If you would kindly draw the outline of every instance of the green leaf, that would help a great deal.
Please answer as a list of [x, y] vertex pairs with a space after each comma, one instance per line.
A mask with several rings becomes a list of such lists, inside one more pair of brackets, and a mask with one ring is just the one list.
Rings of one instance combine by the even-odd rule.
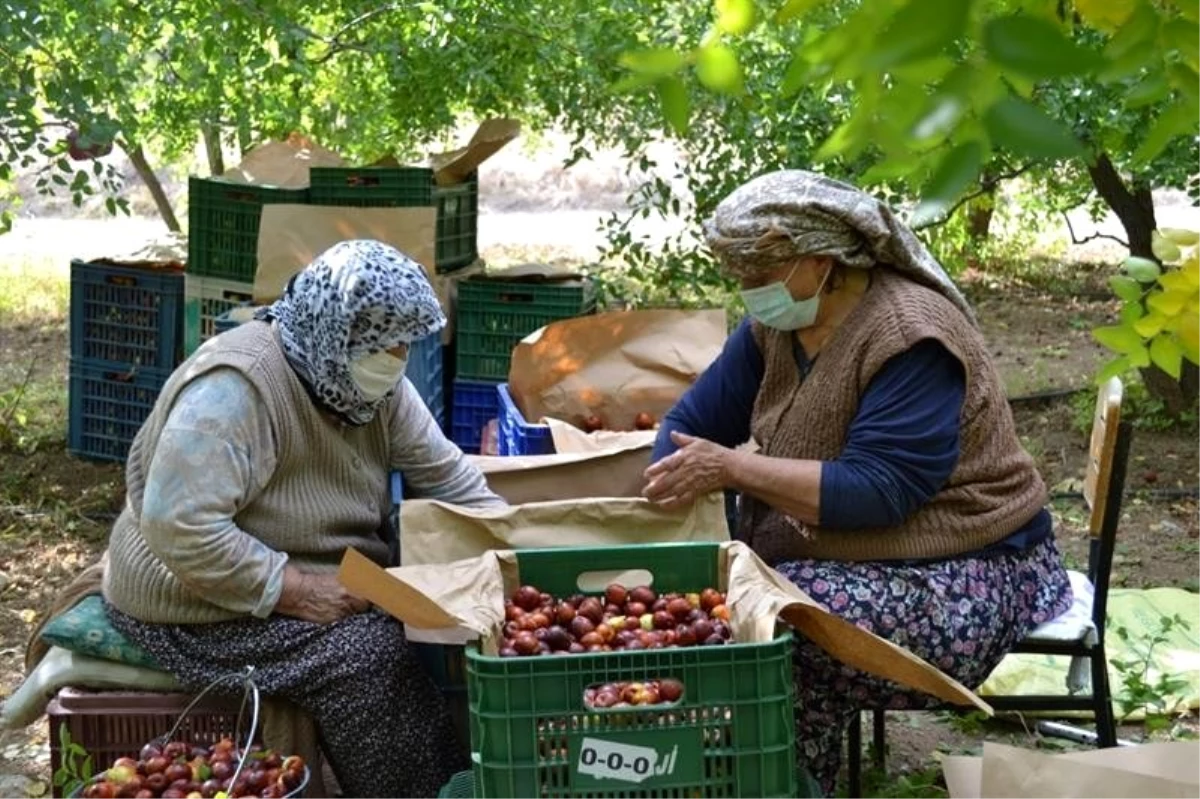
[[1177, 18], [1166, 23], [1162, 29], [1162, 36], [1168, 47], [1177, 51], [1184, 62], [1194, 70], [1200, 70], [1200, 37], [1198, 37], [1196, 24]]
[[965, 104], [959, 97], [952, 95], [943, 95], [933, 100], [929, 110], [915, 124], [911, 132], [912, 137], [918, 141], [926, 141], [945, 136], [951, 131], [962, 116], [965, 109]]
[[1159, 264], [1152, 260], [1136, 256], [1129, 256], [1121, 263], [1121, 270], [1135, 281], [1147, 284], [1156, 282], [1161, 272], [1161, 268]]
[[1128, 92], [1125, 99], [1126, 108], [1134, 109], [1154, 104], [1166, 98], [1170, 93], [1170, 88], [1164, 75], [1160, 70], [1148, 74], [1132, 88]]
[[774, 22], [778, 25], [782, 25], [805, 14], [813, 8], [820, 4], [824, 0], [787, 0], [783, 6], [778, 10], [774, 16]]
[[1134, 326], [1146, 313], [1139, 302], [1130, 302], [1123, 305], [1119, 313], [1119, 321], [1121, 325]]
[[1110, 278], [1108, 282], [1110, 287], [1117, 297], [1127, 302], [1135, 302], [1140, 300], [1143, 290], [1138, 281], [1132, 278], [1118, 275]]
[[1103, 383], [1108, 383], [1110, 379], [1121, 376], [1133, 368], [1133, 364], [1129, 360], [1128, 355], [1123, 355], [1119, 358], [1115, 358], [1100, 368], [1096, 375], [1096, 381], [1098, 384]]
[[864, 60], [867, 66], [877, 69], [883, 69], [935, 56], [965, 33], [971, 0], [912, 0], [900, 8], [874, 40], [872, 53]]
[[1169, 81], [1172, 87], [1179, 91], [1193, 106], [1200, 106], [1200, 75], [1193, 69], [1181, 63], [1169, 65], [1167, 72]]
[[678, 76], [671, 76], [660, 81], [656, 86], [658, 97], [663, 115], [676, 133], [680, 136], [686, 136], [689, 127], [690, 111], [690, 99], [686, 86]]
[[715, 8], [717, 19], [717, 27], [722, 31], [734, 36], [740, 36], [749, 32], [754, 27], [756, 12], [753, 0], [715, 0]]
[[1183, 352], [1176, 338], [1170, 334], [1159, 334], [1151, 341], [1149, 349], [1151, 361], [1164, 372], [1174, 379], [1179, 379], [1181, 372], [1183, 357]]
[[1048, 116], [1036, 106], [1012, 96], [1008, 96], [1000, 100], [989, 108], [984, 117], [985, 128], [995, 143], [1003, 145], [1015, 153], [1037, 158], [1070, 158], [1080, 155], [1083, 151], [1082, 145], [1064, 125]]
[[1197, 127], [1197, 116], [1193, 107], [1189, 104], [1177, 104], [1163, 110], [1134, 154], [1133, 159], [1135, 165], [1144, 166], [1158, 156], [1177, 136], [1194, 135]]
[[1118, 326], [1106, 326], [1095, 328], [1092, 332], [1095, 339], [1104, 346], [1120, 354], [1131, 355], [1137, 350], [1144, 349], [1144, 343], [1142, 338], [1133, 328], [1123, 325]]
[[1034, 79], [1056, 78], [1089, 73], [1104, 63], [1103, 59], [1096, 53], [1074, 43], [1049, 21], [1024, 14], [1015, 14], [990, 20], [983, 30], [983, 44], [991, 59], [1005, 68]]
[[940, 162], [921, 192], [921, 201], [914, 211], [911, 223], [914, 227], [922, 227], [942, 217], [965, 188], [975, 180], [982, 168], [983, 149], [978, 141], [968, 141], [950, 151]]
[[780, 86], [781, 93], [785, 98], [789, 98], [796, 94], [808, 81], [810, 71], [808, 62], [804, 48], [798, 48], [791, 57]]
[[655, 48], [646, 50], [625, 52], [619, 57], [618, 62], [622, 67], [643, 75], [655, 77], [663, 77], [679, 71], [685, 64], [684, 56], [674, 50], [667, 48]]
[[723, 45], [711, 45], [697, 50], [695, 69], [697, 77], [701, 83], [716, 92], [728, 94], [739, 94], [743, 89], [743, 73], [736, 54], [730, 47]]

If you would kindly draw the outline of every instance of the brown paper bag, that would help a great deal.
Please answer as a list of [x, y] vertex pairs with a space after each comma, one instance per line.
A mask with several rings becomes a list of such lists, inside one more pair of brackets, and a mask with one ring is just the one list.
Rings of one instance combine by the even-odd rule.
[[439, 185], [451, 185], [461, 183], [485, 161], [520, 134], [520, 123], [516, 120], [504, 118], [486, 119], [474, 133], [467, 146], [447, 153], [432, 155], [429, 160], [435, 171], [434, 180]]
[[431, 500], [409, 500], [400, 505], [401, 563], [407, 566], [442, 564], [478, 556], [487, 551], [544, 547], [585, 546], [589, 547], [641, 543], [695, 541], [724, 541], [729, 539], [722, 494], [715, 493], [702, 498], [684, 511], [666, 511], [642, 498], [612, 497], [537, 502], [496, 509], [471, 509]]
[[491, 490], [513, 505], [545, 501], [605, 497], [638, 497], [646, 484], [642, 473], [649, 466], [651, 450], [648, 446], [634, 445], [598, 451], [563, 453], [547, 455], [497, 457], [468, 455], [468, 459], [481, 469]]
[[724, 310], [664, 310], [618, 311], [554, 322], [526, 338], [514, 350], [509, 373], [509, 390], [527, 421], [549, 417], [580, 425], [587, 416], [597, 414], [609, 430], [633, 430], [635, 417], [642, 411], [660, 419], [720, 352], [728, 335]]
[[594, 452], [607, 452], [619, 449], [653, 447], [657, 436], [657, 430], [643, 430], [623, 431], [603, 430], [587, 433], [575, 426], [556, 419], [547, 418], [540, 420], [549, 426], [556, 452], [561, 453]]
[[[990, 707], [962, 685], [905, 650], [830, 613], [763, 563], [744, 543], [733, 541], [721, 544], [727, 595], [735, 641], [749, 642], [769, 641], [774, 634], [775, 620], [778, 615], [843, 662], [876, 675], [916, 688], [952, 703], [975, 706], [990, 713]], [[415, 628], [458, 630], [480, 640], [482, 651], [494, 655], [498, 648], [496, 637], [504, 617], [504, 601], [519, 584], [516, 552], [490, 551], [471, 559], [440, 566], [409, 566], [385, 570], [354, 550], [346, 551], [338, 576], [349, 592], [376, 605]], [[625, 519], [610, 516], [609, 524], [620, 524]]]
[[1200, 744], [1192, 740], [1053, 754], [988, 742], [984, 744], [982, 757], [948, 757], [943, 762], [948, 791], [952, 797], [1192, 797], [1200, 795], [1200, 778], [1197, 771]]
[[267, 142], [251, 150], [239, 164], [224, 171], [222, 178], [235, 182], [268, 185], [291, 188], [307, 188], [310, 184], [310, 167], [340, 167], [345, 165], [344, 160], [335, 152], [325, 149], [306, 137], [293, 133], [287, 140]]
[[427, 276], [435, 275], [436, 209], [431, 207], [375, 208], [274, 204], [263, 206], [257, 249], [258, 266], [254, 283], [254, 298], [257, 303], [271, 302], [281, 295], [291, 277], [305, 267], [320, 254], [338, 242], [354, 239], [374, 239], [395, 247], [425, 268]]

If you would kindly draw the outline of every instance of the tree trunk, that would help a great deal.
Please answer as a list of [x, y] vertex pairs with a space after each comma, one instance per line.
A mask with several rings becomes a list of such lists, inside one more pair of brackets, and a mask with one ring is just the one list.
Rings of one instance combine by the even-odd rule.
[[173, 210], [169, 199], [156, 175], [148, 162], [141, 146], [123, 142], [122, 145], [138, 173], [150, 192], [160, 215], [170, 231], [175, 232], [180, 232], [180, 225]]
[[201, 128], [211, 175], [218, 176], [225, 172], [219, 127], [205, 122]]
[[994, 216], [996, 189], [996, 181], [994, 176], [985, 171], [980, 178], [981, 185], [987, 189], [984, 193], [970, 201], [967, 206], [967, 232], [973, 243], [980, 244], [987, 241], [990, 235], [990, 224]]
[[1142, 184], [1134, 185], [1132, 189], [1128, 186], [1107, 155], [1102, 153], [1094, 164], [1087, 167], [1095, 190], [1117, 216], [1126, 232], [1131, 255], [1156, 260], [1151, 247], [1151, 234], [1157, 228], [1150, 186]]
[[[1132, 189], [1117, 171], [1108, 156], [1102, 153], [1094, 165], [1089, 165], [1088, 169], [1093, 185], [1101, 197], [1119, 218], [1126, 233], [1131, 255], [1158, 261], [1152, 250], [1152, 233], [1157, 228], [1150, 186], [1145, 184], [1134, 184]], [[1174, 379], [1154, 365], [1141, 369], [1140, 373], [1148, 393], [1163, 402], [1166, 412], [1177, 419], [1183, 411], [1195, 406], [1199, 389], [1200, 373], [1195, 365], [1185, 361], [1179, 379]]]

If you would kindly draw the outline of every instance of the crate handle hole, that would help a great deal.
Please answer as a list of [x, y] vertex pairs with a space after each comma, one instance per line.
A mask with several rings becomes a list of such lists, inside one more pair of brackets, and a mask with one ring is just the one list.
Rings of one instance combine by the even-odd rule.
[[516, 303], [522, 303], [526, 304], [534, 302], [534, 297], [533, 293], [503, 292], [498, 295], [499, 302]]
[[376, 176], [366, 176], [356, 175], [347, 177], [347, 184], [351, 186], [376, 186], [380, 184], [380, 179]]
[[601, 570], [582, 572], [577, 579], [577, 587], [584, 593], [602, 593], [609, 584], [616, 583], [627, 587], [650, 586], [653, 582], [653, 574], [645, 569], [617, 569], [615, 570]]
[[638, 680], [623, 680], [593, 683], [585, 688], [583, 694], [583, 706], [589, 710], [605, 710], [609, 709], [626, 710], [630, 708], [637, 710], [660, 710], [665, 708], [678, 706], [684, 699], [685, 687], [682, 681], [672, 678], [652, 677]]
[[236, 190], [227, 192], [226, 196], [228, 200], [252, 202], [258, 199], [254, 193], [246, 191], [237, 191]]
[[131, 276], [117, 275], [109, 275], [105, 277], [105, 282], [109, 284], [121, 286], [137, 286], [138, 282], [137, 278]]

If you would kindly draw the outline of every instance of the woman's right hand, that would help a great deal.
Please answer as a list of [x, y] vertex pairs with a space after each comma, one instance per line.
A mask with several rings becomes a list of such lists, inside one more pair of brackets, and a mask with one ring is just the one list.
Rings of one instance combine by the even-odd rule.
[[290, 565], [285, 567], [282, 591], [275, 612], [319, 624], [327, 624], [366, 610], [370, 607], [370, 603], [349, 594], [334, 573], [322, 574], [306, 573]]

